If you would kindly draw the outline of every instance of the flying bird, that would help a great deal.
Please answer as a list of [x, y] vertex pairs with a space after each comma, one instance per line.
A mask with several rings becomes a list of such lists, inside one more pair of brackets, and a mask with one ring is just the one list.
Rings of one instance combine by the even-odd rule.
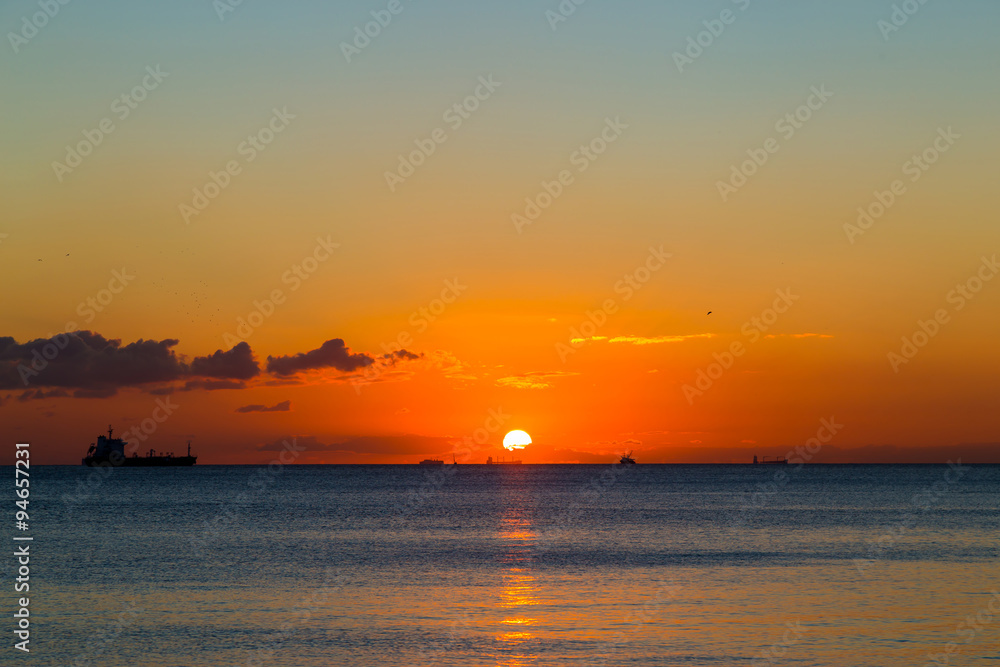
[[712, 313], [713, 311], [708, 311], [707, 315], [713, 314]]

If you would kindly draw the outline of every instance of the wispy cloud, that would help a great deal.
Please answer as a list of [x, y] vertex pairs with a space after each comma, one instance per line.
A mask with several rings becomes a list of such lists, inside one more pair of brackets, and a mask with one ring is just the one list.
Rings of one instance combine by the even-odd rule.
[[238, 413], [267, 412], [286, 412], [291, 410], [291, 403], [290, 399], [269, 407], [265, 405], [255, 404], [239, 407], [234, 411]]
[[833, 335], [814, 333], [802, 333], [798, 334], [769, 334], [764, 337], [771, 339], [779, 337], [804, 338], [809, 338], [813, 337], [820, 338], [833, 338]]
[[551, 387], [549, 380], [561, 377], [580, 375], [580, 373], [559, 371], [554, 371], [550, 372], [533, 372], [517, 375], [504, 377], [497, 380], [497, 385], [520, 389], [542, 389]]
[[446, 436], [426, 436], [406, 434], [400, 435], [362, 436], [353, 437], [337, 442], [326, 444], [314, 435], [287, 436], [268, 443], [258, 445], [257, 451], [281, 451], [285, 446], [285, 441], [294, 441], [300, 451], [333, 453], [334, 452], [345, 452], [359, 454], [440, 455], [453, 449], [452, 439]]
[[577, 338], [570, 340], [574, 344], [592, 342], [607, 342], [613, 344], [650, 345], [654, 344], [673, 343], [683, 342], [690, 339], [707, 338], [713, 338], [716, 334], [706, 333], [701, 334], [679, 335], [667, 335], [652, 337], [629, 335], [624, 335], [612, 337], [597, 336], [586, 338]]

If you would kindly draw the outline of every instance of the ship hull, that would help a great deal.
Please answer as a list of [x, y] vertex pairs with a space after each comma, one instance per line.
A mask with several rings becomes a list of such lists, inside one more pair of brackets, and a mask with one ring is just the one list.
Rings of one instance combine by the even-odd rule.
[[88, 456], [82, 460], [82, 465], [90, 467], [166, 467], [191, 466], [196, 463], [197, 456], [165, 457], [156, 456], [150, 457], [100, 457]]

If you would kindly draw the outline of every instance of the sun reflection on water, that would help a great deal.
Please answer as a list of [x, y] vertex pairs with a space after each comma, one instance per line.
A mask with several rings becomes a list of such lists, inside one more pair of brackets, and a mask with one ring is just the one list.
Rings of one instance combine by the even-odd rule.
[[498, 533], [500, 548], [498, 560], [504, 568], [500, 574], [501, 587], [497, 607], [501, 615], [501, 629], [495, 636], [497, 665], [504, 667], [520, 667], [534, 663], [538, 657], [532, 648], [538, 639], [532, 630], [539, 620], [531, 614], [531, 608], [537, 606], [538, 582], [532, 571], [532, 552], [536, 538], [527, 510], [518, 496], [512, 496], [511, 501], [501, 519]]

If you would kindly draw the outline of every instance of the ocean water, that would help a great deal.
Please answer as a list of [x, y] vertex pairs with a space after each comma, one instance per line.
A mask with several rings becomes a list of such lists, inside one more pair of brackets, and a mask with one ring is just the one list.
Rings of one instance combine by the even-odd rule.
[[[1000, 466], [715, 466], [641, 464], [633, 467], [581, 465], [460, 466], [431, 469], [414, 466], [197, 466], [186, 469], [118, 469], [105, 473], [81, 467], [32, 468], [31, 656], [4, 648], [3, 664], [132, 666], [259, 665], [631, 665], [1000, 665]], [[9, 556], [2, 564], [8, 582], [14, 567]]]

